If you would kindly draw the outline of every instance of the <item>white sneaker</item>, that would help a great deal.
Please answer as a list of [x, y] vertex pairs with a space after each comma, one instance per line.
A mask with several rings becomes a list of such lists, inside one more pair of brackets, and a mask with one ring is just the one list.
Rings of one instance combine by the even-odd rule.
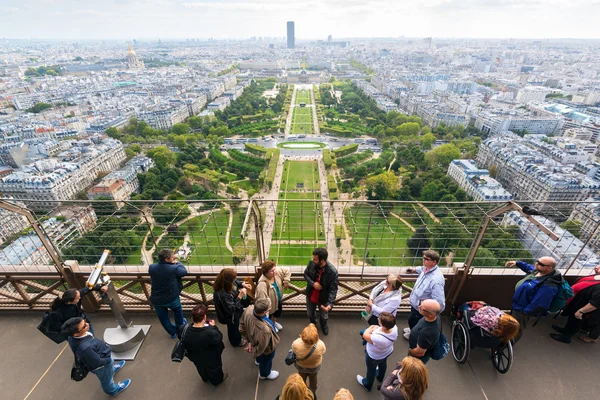
[[255, 360], [254, 362], [256, 366], [260, 366], [259, 362]]
[[283, 327], [280, 323], [276, 322], [274, 324], [278, 331], [280, 331], [284, 328]]
[[404, 328], [403, 331], [405, 333], [410, 333], [411, 329], [412, 328], [406, 327], [408, 328]]
[[410, 334], [411, 333], [404, 333], [403, 335], [404, 339], [409, 340]]
[[266, 377], [264, 377], [260, 376], [260, 379], [265, 380], [274, 380], [278, 378], [279, 374], [279, 372], [274, 370], [272, 370], [270, 374]]

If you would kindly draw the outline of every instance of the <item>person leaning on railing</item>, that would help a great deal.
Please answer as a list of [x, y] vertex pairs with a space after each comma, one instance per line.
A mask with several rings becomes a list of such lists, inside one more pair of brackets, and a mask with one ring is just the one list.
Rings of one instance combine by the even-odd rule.
[[291, 276], [291, 270], [287, 267], [277, 267], [273, 261], [268, 260], [263, 262], [260, 266], [261, 275], [256, 286], [256, 298], [269, 298], [271, 302], [271, 308], [269, 311], [269, 317], [273, 322], [279, 331], [283, 329], [283, 326], [276, 320], [281, 316], [282, 310], [282, 305], [281, 301], [283, 294], [285, 288], [289, 287]]
[[336, 269], [331, 263], [327, 261], [328, 253], [325, 248], [317, 248], [313, 250], [312, 259], [308, 264], [304, 272], [304, 277], [307, 283], [306, 292], [307, 314], [311, 323], [316, 324], [316, 313], [318, 308], [320, 322], [323, 334], [327, 336], [329, 332], [328, 325], [328, 313], [332, 308], [336, 298], [338, 287], [338, 274]]
[[581, 278], [571, 287], [575, 295], [568, 300], [566, 305], [561, 314], [569, 318], [564, 328], [557, 325], [551, 327], [561, 334], [551, 333], [550, 336], [556, 340], [565, 343], [570, 343], [572, 338], [579, 330], [581, 326], [585, 323], [585, 329], [589, 330], [588, 336], [580, 336], [580, 340], [587, 343], [592, 343], [597, 342], [600, 335], [600, 264], [594, 268], [594, 274]]
[[383, 312], [391, 313], [395, 317], [402, 298], [402, 280], [399, 275], [389, 274], [387, 278], [376, 286], [371, 293], [367, 304], [366, 311], [371, 314], [367, 322], [370, 325], [378, 325], [378, 317]]
[[241, 301], [246, 295], [246, 291], [253, 287], [249, 284], [236, 279], [238, 273], [232, 268], [223, 268], [219, 273], [216, 279], [213, 287], [214, 291], [214, 301], [215, 309], [219, 322], [227, 325], [228, 338], [231, 345], [235, 347], [246, 347], [247, 341], [242, 339], [239, 329], [239, 320], [243, 312], [243, 307]]

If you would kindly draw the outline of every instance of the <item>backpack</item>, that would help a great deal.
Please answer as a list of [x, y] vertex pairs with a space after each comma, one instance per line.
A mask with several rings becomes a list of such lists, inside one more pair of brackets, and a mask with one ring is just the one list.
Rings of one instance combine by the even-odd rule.
[[558, 291], [552, 301], [550, 306], [548, 310], [550, 312], [557, 312], [563, 309], [568, 299], [574, 296], [574, 292], [568, 282], [564, 279], [563, 279], [560, 286], [558, 287]]
[[87, 376], [90, 371], [87, 366], [76, 354], [86, 351], [92, 344], [93, 339], [88, 339], [79, 346], [74, 354], [74, 362], [72, 366], [71, 373], [71, 379], [77, 382], [81, 381]]
[[36, 328], [41, 332], [47, 337], [56, 343], [59, 344], [63, 342], [67, 339], [67, 336], [62, 333], [62, 325], [64, 321], [62, 316], [59, 312], [55, 311], [49, 312], [46, 311], [40, 323]]
[[444, 358], [448, 354], [450, 350], [450, 346], [445, 335], [440, 330], [440, 336], [438, 341], [432, 350], [430, 354], [431, 358], [435, 360], [440, 360]]

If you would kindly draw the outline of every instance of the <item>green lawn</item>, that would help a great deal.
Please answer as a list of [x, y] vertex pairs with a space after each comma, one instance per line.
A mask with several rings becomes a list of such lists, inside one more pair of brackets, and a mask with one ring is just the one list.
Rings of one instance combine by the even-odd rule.
[[[312, 241], [325, 239], [323, 217], [321, 206], [321, 202], [285, 202], [278, 202], [274, 230], [273, 240], [308, 240]], [[310, 193], [284, 193], [286, 199], [304, 199], [317, 200], [317, 192]]]
[[367, 232], [369, 236], [367, 251], [367, 264], [377, 266], [404, 266], [421, 265], [421, 259], [414, 260], [412, 253], [406, 246], [406, 240], [412, 235], [412, 231], [402, 222], [390, 215], [384, 216], [379, 210], [375, 210], [370, 221], [371, 206], [365, 205], [360, 205], [345, 210], [345, 215], [348, 230], [353, 239], [354, 254], [361, 264], [364, 257]]
[[[271, 245], [271, 248], [269, 258], [275, 261], [279, 265], [307, 265], [312, 256], [312, 251], [318, 246], [314, 245], [285, 245]], [[322, 246], [324, 246], [323, 242]]]
[[242, 242], [241, 236], [241, 232], [246, 214], [247, 208], [239, 208], [233, 210], [232, 229], [230, 235], [230, 243], [233, 248], [237, 243]]
[[[316, 161], [285, 161], [281, 185], [282, 191], [301, 190], [318, 190], [319, 186], [318, 182], [319, 180], [318, 165]], [[298, 186], [298, 184], [303, 184], [303, 188]], [[282, 197], [280, 192], [280, 199]]]
[[188, 264], [195, 265], [232, 265], [232, 256], [225, 244], [225, 240], [228, 224], [228, 213], [218, 210], [211, 214], [203, 215], [192, 219], [184, 224], [180, 228], [181, 231], [190, 233], [190, 244], [192, 251]]
[[312, 104], [311, 100], [310, 91], [311, 90], [298, 90], [296, 91], [295, 104], [297, 104], [298, 105], [303, 102], [307, 104]]
[[312, 108], [294, 107], [293, 110], [291, 129], [291, 134], [310, 134], [314, 132], [313, 113]]

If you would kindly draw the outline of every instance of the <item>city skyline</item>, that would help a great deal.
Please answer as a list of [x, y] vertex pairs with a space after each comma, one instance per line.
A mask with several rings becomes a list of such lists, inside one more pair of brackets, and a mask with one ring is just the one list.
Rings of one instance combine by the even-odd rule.
[[524, 2], [506, 0], [497, 2], [485, 1], [428, 0], [419, 4], [403, 1], [392, 4], [379, 0], [365, 1], [310, 1], [285, 5], [275, 0], [236, 0], [227, 2], [212, 0], [90, 0], [84, 5], [74, 0], [5, 0], [0, 7], [0, 38], [67, 39], [137, 39], [156, 38], [170, 39], [189, 38], [244, 39], [250, 37], [285, 37], [285, 22], [295, 20], [295, 37], [306, 40], [326, 38], [330, 34], [338, 38], [394, 37], [493, 38], [557, 38], [592, 39], [600, 37], [593, 18], [600, 13], [600, 1], [575, 0], [567, 4], [557, 1], [528, 0]]

